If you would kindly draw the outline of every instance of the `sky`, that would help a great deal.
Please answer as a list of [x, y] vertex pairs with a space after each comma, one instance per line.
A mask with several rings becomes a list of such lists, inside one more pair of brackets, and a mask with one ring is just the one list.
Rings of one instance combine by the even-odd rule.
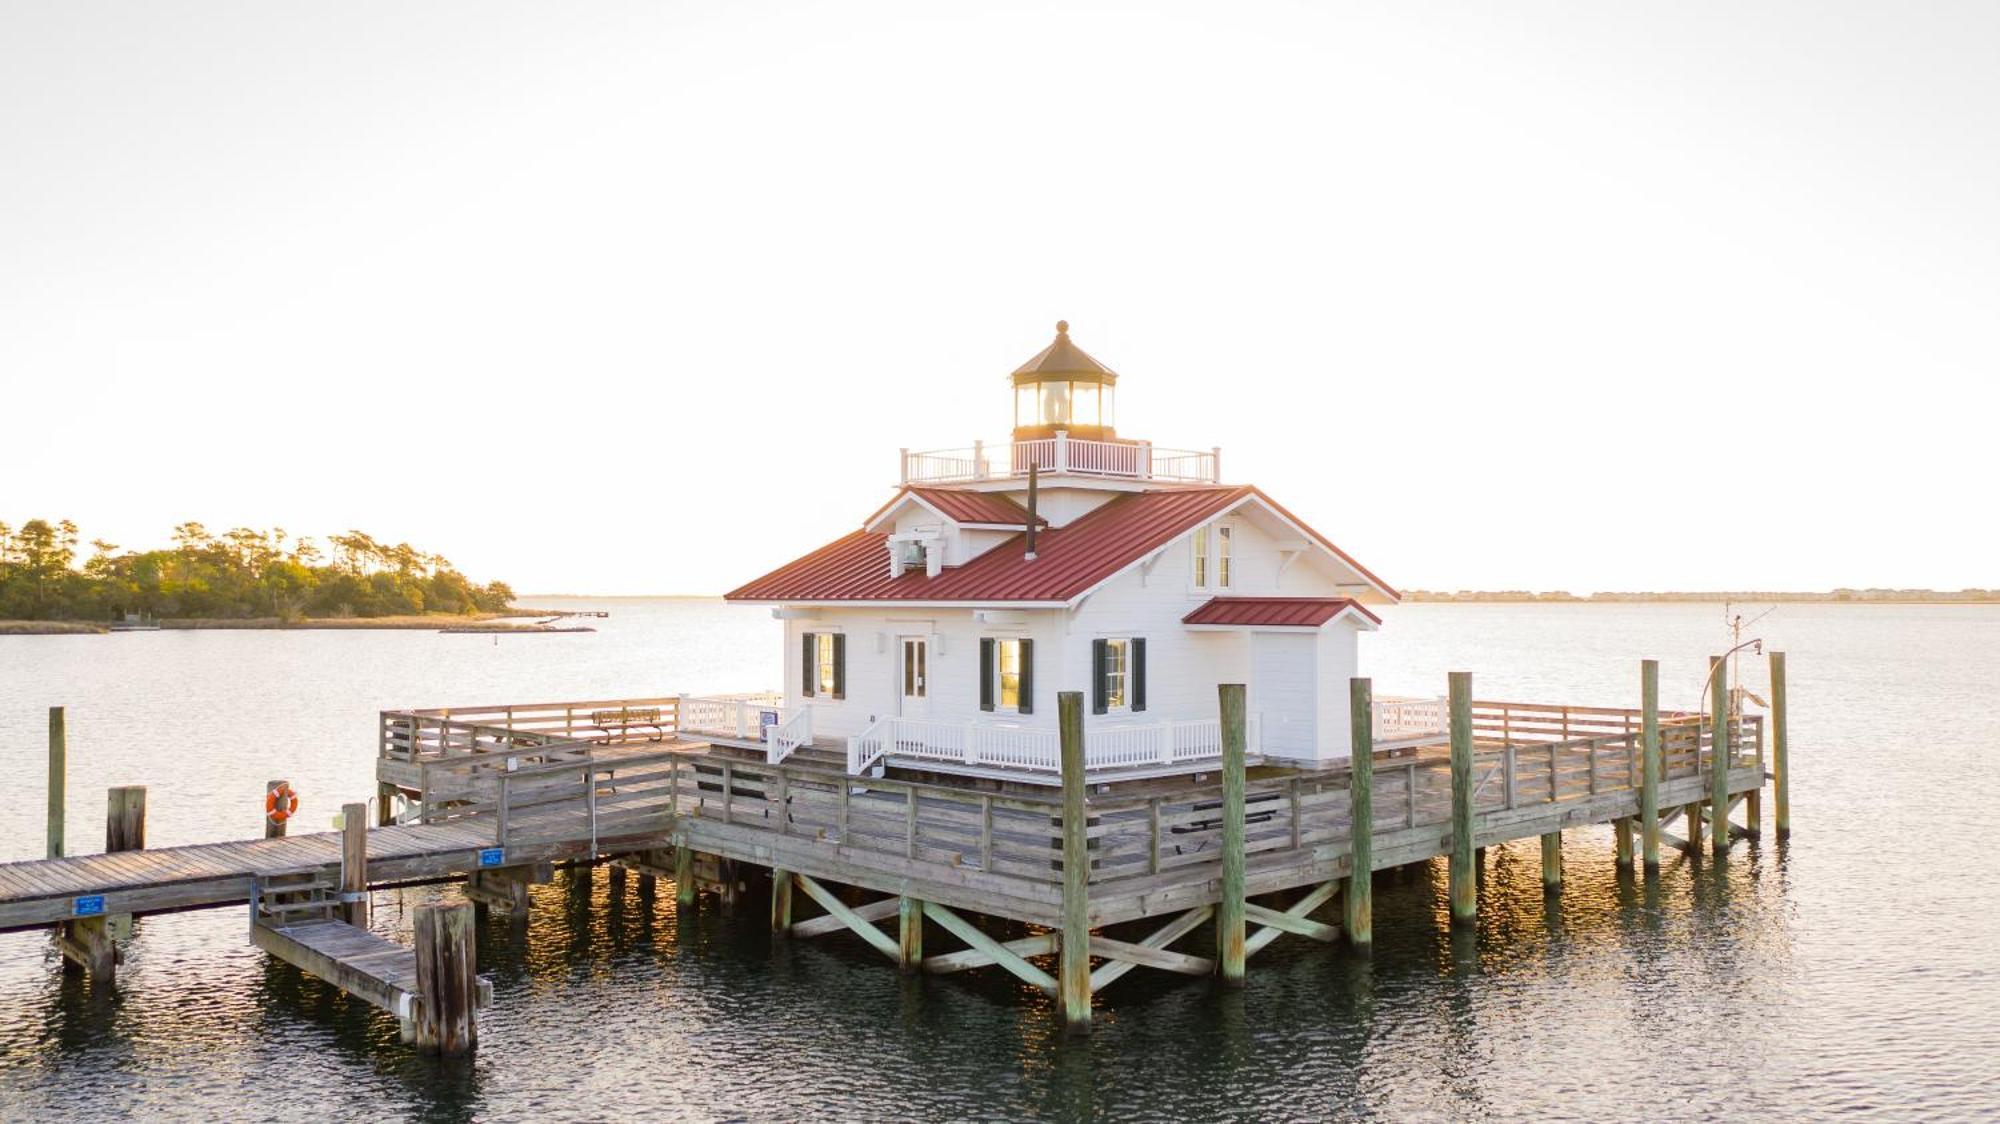
[[1257, 484], [1398, 587], [1438, 589], [1824, 589], [1839, 586], [2000, 587], [1992, 506], [2000, 341], [2000, 6], [1984, 3], [1063, 3], [0, 3], [0, 521], [71, 517], [89, 538], [158, 547], [181, 520], [404, 540], [527, 593], [718, 593], [854, 528], [894, 490], [897, 451], [1002, 439], [1012, 420], [1007, 374], [1070, 320], [1074, 340], [1120, 373], [1118, 431], [1171, 447], [1221, 447], [1224, 479]]

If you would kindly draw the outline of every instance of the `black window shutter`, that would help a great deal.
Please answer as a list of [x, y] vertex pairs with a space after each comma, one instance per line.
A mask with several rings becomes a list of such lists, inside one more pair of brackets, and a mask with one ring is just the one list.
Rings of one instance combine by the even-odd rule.
[[803, 634], [802, 661], [803, 695], [810, 698], [815, 694], [817, 674], [816, 659], [816, 635], [809, 632]]
[[1108, 643], [1103, 639], [1093, 639], [1092, 647], [1092, 713], [1101, 715], [1107, 713], [1108, 707], [1107, 663]]
[[1022, 714], [1033, 713], [1033, 641], [1029, 639], [1018, 640], [1020, 656], [1019, 687], [1019, 701], [1018, 712]]
[[991, 639], [980, 639], [980, 667], [979, 704], [981, 711], [994, 711], [994, 701], [995, 641]]
[[1130, 667], [1128, 672], [1130, 685], [1131, 707], [1134, 712], [1143, 712], [1146, 708], [1146, 641], [1142, 638], [1135, 638], [1130, 641], [1129, 650]]
[[837, 699], [844, 699], [845, 691], [845, 633], [837, 633], [832, 635], [833, 661], [833, 685], [832, 698]]

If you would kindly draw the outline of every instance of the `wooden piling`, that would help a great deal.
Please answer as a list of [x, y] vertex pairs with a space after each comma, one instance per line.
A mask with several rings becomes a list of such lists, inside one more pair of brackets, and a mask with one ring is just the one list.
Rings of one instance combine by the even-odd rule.
[[1451, 918], [1455, 924], [1474, 924], [1477, 917], [1477, 893], [1473, 830], [1473, 784], [1472, 677], [1469, 672], [1452, 672], [1449, 676], [1449, 727], [1452, 816], [1451, 849], [1449, 863], [1449, 893]]
[[362, 802], [342, 805], [342, 836], [340, 893], [344, 920], [359, 928], [367, 928], [369, 916], [367, 863], [367, 805]]
[[1711, 714], [1712, 735], [1709, 821], [1712, 850], [1719, 855], [1728, 852], [1731, 843], [1728, 814], [1729, 810], [1729, 778], [1731, 749], [1728, 671], [1725, 657], [1713, 656], [1710, 661], [1712, 685]]
[[396, 823], [395, 812], [395, 802], [402, 790], [395, 784], [379, 781], [376, 805], [376, 827], [391, 827]]
[[66, 788], [66, 719], [64, 707], [49, 707], [48, 725], [47, 837], [46, 857], [51, 859], [64, 858], [64, 831]]
[[1358, 950], [1367, 950], [1372, 944], [1372, 769], [1373, 760], [1372, 681], [1366, 678], [1351, 678], [1350, 683], [1351, 767], [1350, 776], [1351, 872], [1343, 899], [1345, 926], [1350, 943]]
[[905, 895], [898, 899], [899, 933], [898, 967], [906, 974], [915, 973], [921, 970], [923, 957], [922, 946], [923, 903], [918, 899]]
[[1088, 898], [1088, 857], [1083, 700], [1082, 692], [1066, 691], [1058, 694], [1058, 711], [1063, 809], [1062, 834], [1062, 923], [1058, 976], [1060, 1008], [1066, 1026], [1073, 1031], [1088, 1032], [1091, 1012]]
[[1628, 870], [1632, 868], [1634, 860], [1633, 835], [1633, 819], [1629, 817], [1622, 817], [1613, 821], [1615, 863], [1621, 870]]
[[418, 1001], [413, 1012], [415, 1046], [420, 1050], [451, 1056], [467, 1054], [477, 1045], [477, 981], [474, 911], [469, 903], [418, 905], [414, 916]]
[[1788, 718], [1785, 653], [1772, 652], [1770, 658], [1772, 744], [1772, 759], [1776, 833], [1782, 839], [1790, 834], [1788, 744]]
[[694, 851], [683, 838], [675, 843], [675, 872], [676, 900], [677, 906], [683, 909], [696, 905], [696, 886], [694, 868]]
[[791, 871], [774, 868], [772, 872], [770, 925], [773, 934], [782, 937], [789, 935], [792, 922], [792, 899], [793, 879]]
[[[285, 822], [276, 820], [267, 813], [264, 817], [264, 838], [277, 838], [286, 836], [287, 827]], [[284, 780], [273, 780], [267, 782], [267, 810], [272, 804], [272, 794], [282, 787], [288, 787], [288, 782]]]
[[108, 790], [105, 852], [110, 853], [145, 849], [146, 786], [116, 786]]
[[1244, 980], [1246, 959], [1245, 784], [1246, 721], [1244, 684], [1219, 685], [1221, 761], [1223, 788], [1221, 900], [1217, 907], [1218, 967], [1224, 985], [1240, 986]]
[[1686, 822], [1688, 854], [1698, 854], [1701, 849], [1703, 833], [1704, 805], [1696, 802], [1685, 806], [1684, 818]]
[[1562, 860], [1562, 844], [1561, 833], [1557, 831], [1540, 835], [1542, 880], [1545, 890], [1559, 889], [1563, 881]]
[[1662, 770], [1662, 749], [1658, 707], [1659, 665], [1657, 660], [1642, 660], [1642, 692], [1641, 741], [1642, 763], [1641, 799], [1642, 850], [1643, 863], [1648, 870], [1658, 870], [1660, 863], [1660, 831], [1659, 786]]

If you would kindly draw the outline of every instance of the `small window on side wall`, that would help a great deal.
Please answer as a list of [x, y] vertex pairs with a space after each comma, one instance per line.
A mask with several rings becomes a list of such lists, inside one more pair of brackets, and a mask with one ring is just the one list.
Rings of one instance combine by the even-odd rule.
[[1143, 712], [1146, 708], [1146, 641], [1142, 638], [1108, 638], [1093, 640], [1092, 657], [1093, 679], [1093, 714], [1133, 712]]
[[1032, 639], [986, 638], [980, 641], [980, 710], [988, 712], [1032, 713], [1034, 697], [1033, 680], [1033, 643]]
[[837, 700], [844, 699], [845, 675], [845, 635], [840, 633], [805, 633], [802, 637], [801, 661], [802, 693], [805, 697], [822, 697]]

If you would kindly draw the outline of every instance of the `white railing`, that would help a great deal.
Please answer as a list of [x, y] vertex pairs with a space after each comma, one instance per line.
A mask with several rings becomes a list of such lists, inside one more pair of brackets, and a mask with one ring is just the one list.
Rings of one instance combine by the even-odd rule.
[[[1055, 729], [990, 722], [963, 722], [887, 716], [848, 739], [848, 770], [857, 775], [885, 758], [955, 767], [999, 768], [1054, 775], [1060, 772], [1060, 737]], [[1092, 726], [1086, 729], [1085, 765], [1090, 772], [1182, 767], [1220, 761], [1221, 751], [1219, 720], [1205, 720]], [[1245, 731], [1250, 752], [1260, 752], [1259, 724], [1252, 716]]]
[[1373, 732], [1376, 745], [1448, 733], [1449, 720], [1447, 699], [1440, 697], [1423, 698], [1419, 697], [1379, 696], [1373, 699]]
[[679, 730], [690, 734], [725, 737], [749, 741], [764, 741], [764, 728], [783, 720], [782, 695], [774, 691], [710, 696], [681, 696], [679, 700]]
[[812, 728], [812, 707], [800, 707], [797, 712], [777, 725], [764, 728], [767, 761], [772, 764], [781, 763], [802, 745], [810, 745], [813, 739]]
[[1177, 483], [1214, 483], [1219, 481], [1219, 448], [1205, 451], [1159, 448], [1145, 442], [1096, 441], [1071, 438], [1066, 434], [1018, 442], [977, 442], [965, 448], [901, 452], [900, 479], [905, 484], [968, 482], [1026, 476], [1032, 465], [1047, 473], [1083, 475]]

